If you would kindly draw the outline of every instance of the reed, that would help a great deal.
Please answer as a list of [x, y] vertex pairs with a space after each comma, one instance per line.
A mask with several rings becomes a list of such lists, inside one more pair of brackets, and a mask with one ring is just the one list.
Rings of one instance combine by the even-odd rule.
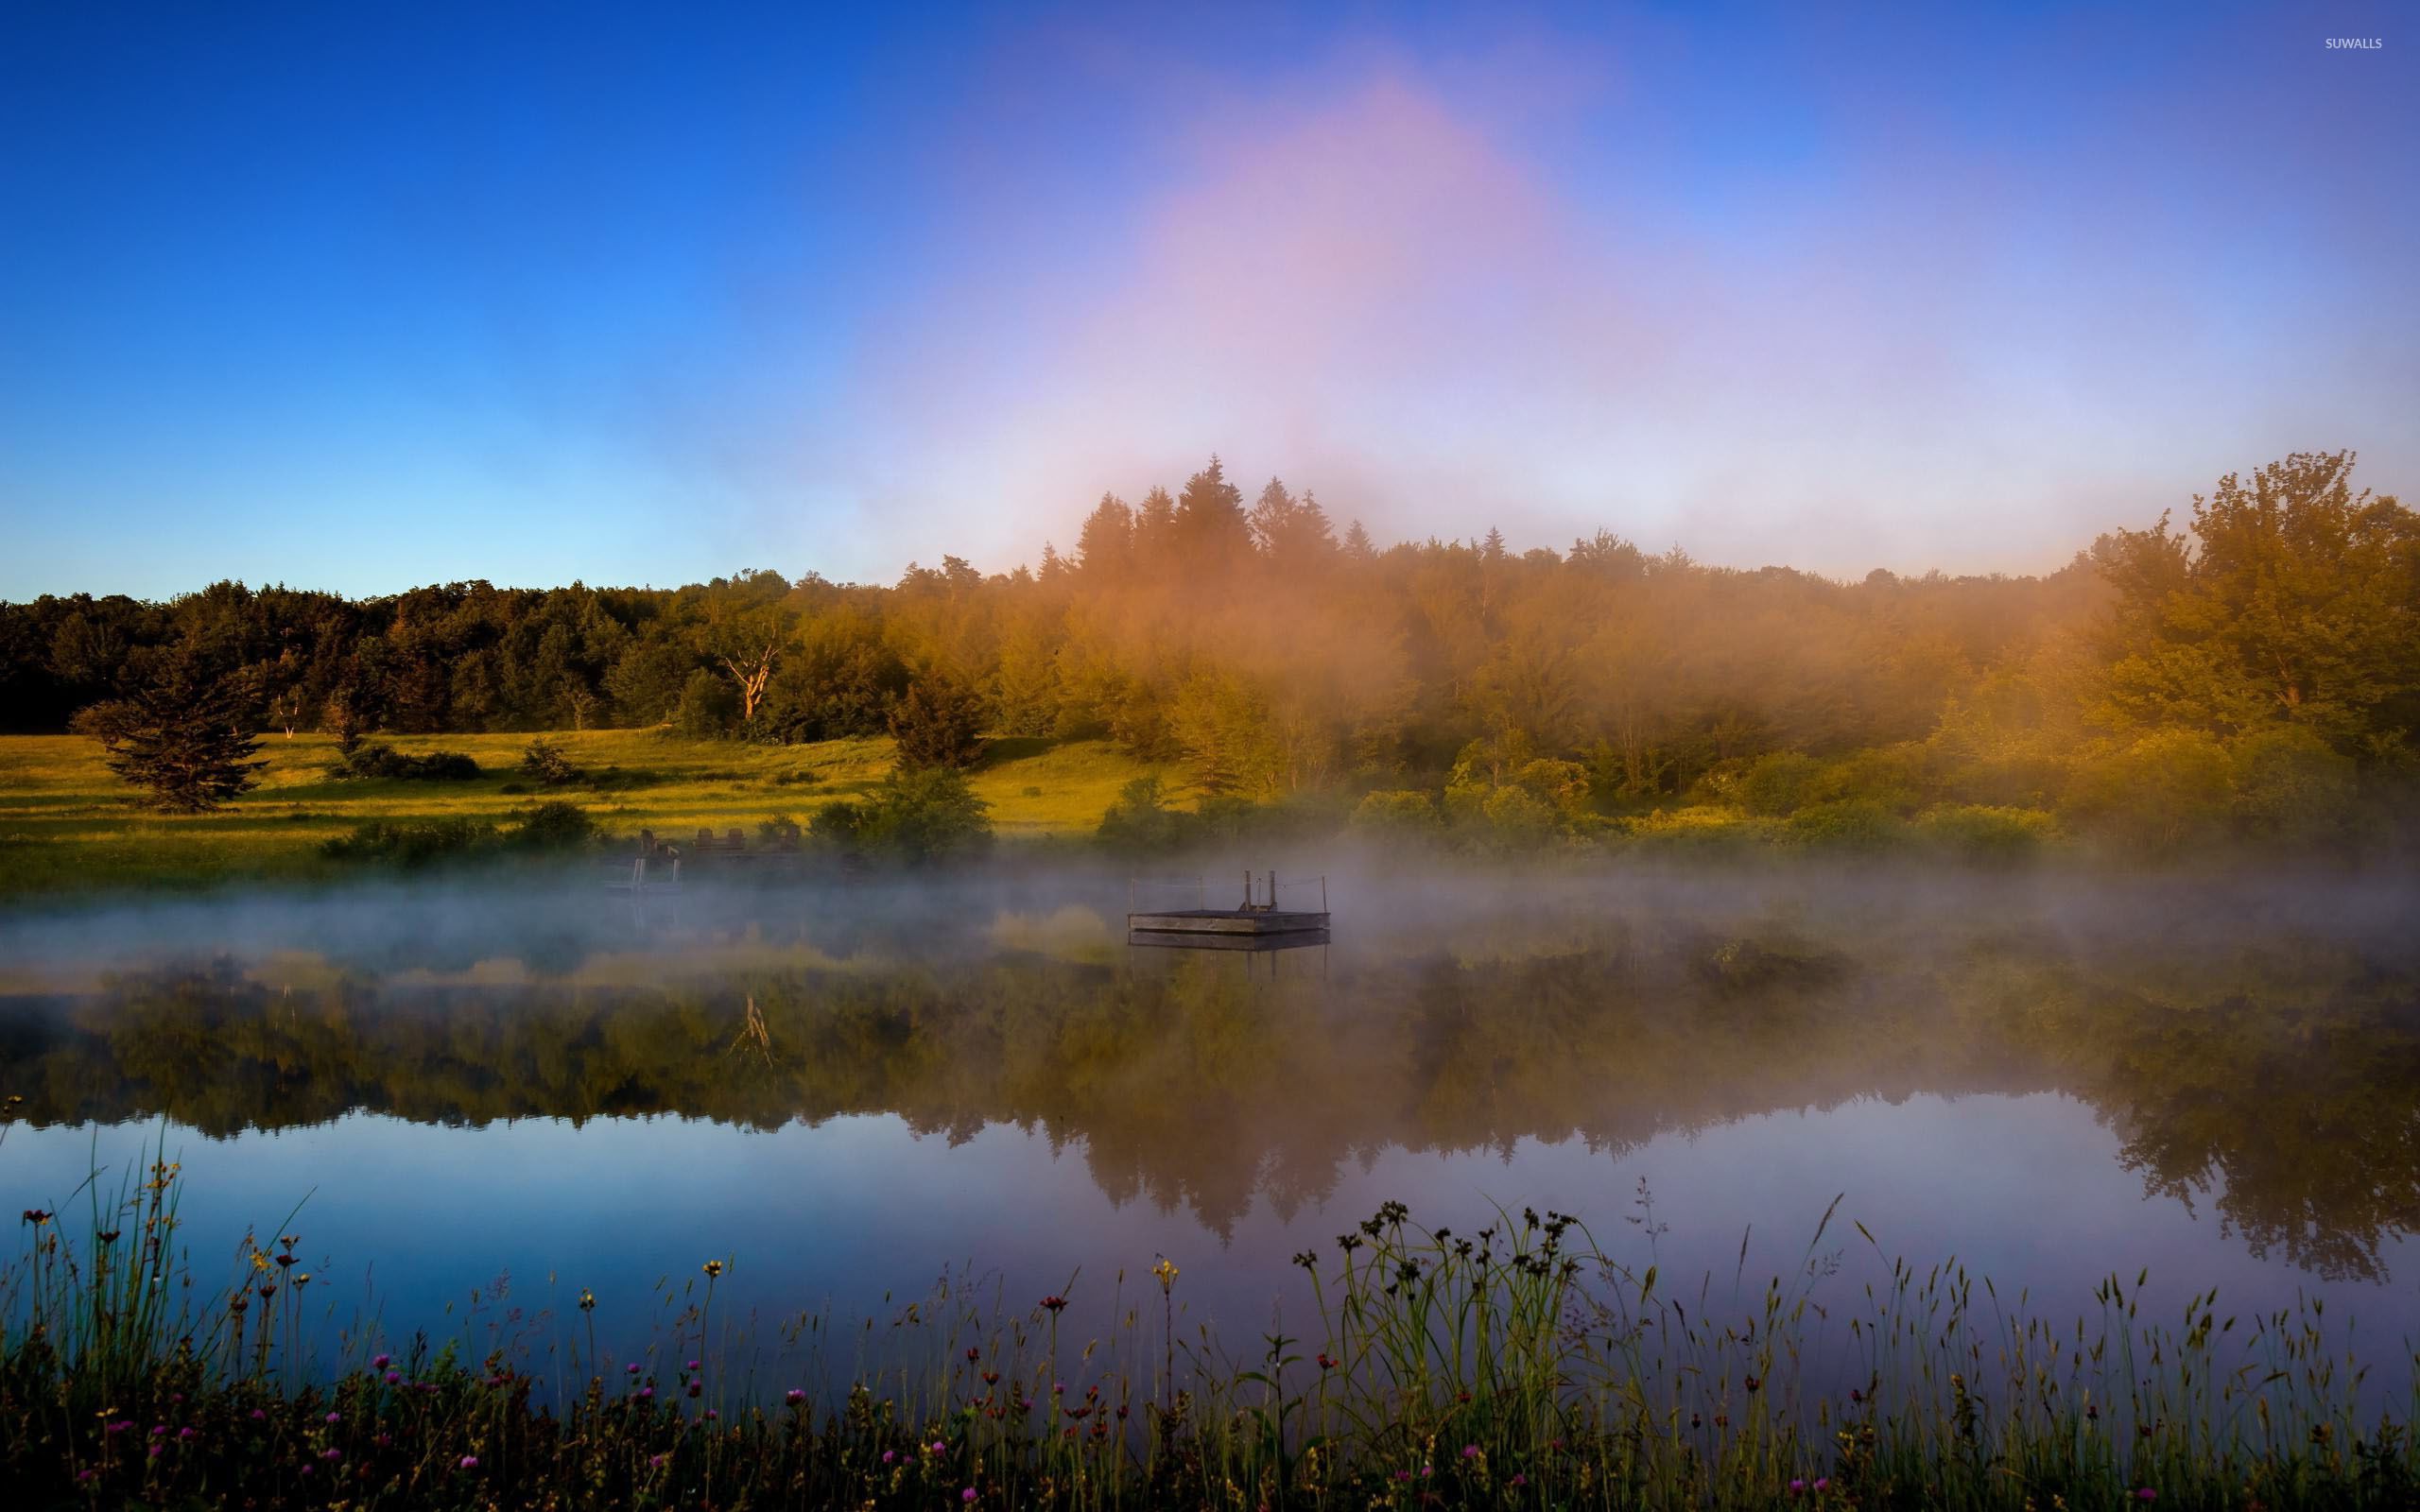
[[1841, 1272], [1833, 1204], [1791, 1274], [1752, 1279], [1744, 1237], [1737, 1269], [1676, 1294], [1652, 1259], [1661, 1228], [1642, 1189], [1645, 1266], [1612, 1256], [1576, 1216], [1498, 1209], [1472, 1230], [1424, 1227], [1392, 1202], [1323, 1250], [1297, 1255], [1316, 1305], [1299, 1338], [1274, 1327], [1238, 1354], [1184, 1313], [1183, 1269], [1165, 1256], [1138, 1281], [1115, 1272], [1102, 1332], [1063, 1332], [1083, 1274], [1029, 1305], [962, 1274], [875, 1318], [797, 1317], [771, 1341], [805, 1384], [763, 1380], [764, 1357], [715, 1303], [730, 1257], [659, 1288], [645, 1361], [598, 1359], [593, 1294], [579, 1293], [579, 1327], [541, 1348], [536, 1329], [488, 1319], [489, 1337], [381, 1349], [368, 1325], [344, 1331], [333, 1367], [323, 1364], [294, 1235], [239, 1246], [230, 1281], [205, 1282], [178, 1236], [179, 1170], [161, 1146], [146, 1170], [112, 1191], [86, 1183], [87, 1232], [70, 1236], [57, 1213], [26, 1213], [23, 1246], [0, 1284], [0, 1465], [34, 1505], [631, 1507], [644, 1506], [1807, 1507], [1844, 1508], [2405, 1507], [2420, 1499], [2410, 1396], [2385, 1402], [2320, 1302], [2238, 1318], [2204, 1293], [2163, 1315], [2146, 1306], [2148, 1277], [2104, 1281], [2092, 1314], [2058, 1323], [1952, 1262], [1921, 1270], [1889, 1262], [1860, 1227], [1879, 1276], [1844, 1306], [1820, 1303], [1820, 1283]]

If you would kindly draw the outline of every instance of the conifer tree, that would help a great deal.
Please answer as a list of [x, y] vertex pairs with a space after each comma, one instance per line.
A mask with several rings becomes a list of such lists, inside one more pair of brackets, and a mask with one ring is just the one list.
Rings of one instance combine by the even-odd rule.
[[109, 767], [125, 781], [148, 792], [147, 805], [177, 814], [211, 812], [257, 784], [259, 740], [251, 730], [235, 679], [212, 674], [188, 651], [163, 659], [152, 679], [134, 696], [89, 710], [78, 723], [104, 741]]

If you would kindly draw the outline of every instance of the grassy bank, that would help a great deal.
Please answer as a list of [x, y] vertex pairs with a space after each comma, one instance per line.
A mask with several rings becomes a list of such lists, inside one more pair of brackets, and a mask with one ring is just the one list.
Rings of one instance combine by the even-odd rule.
[[2177, 1310], [2146, 1308], [2144, 1278], [2107, 1280], [2083, 1317], [2046, 1315], [1958, 1268], [1895, 1265], [1854, 1301], [1815, 1301], [1851, 1235], [1820, 1228], [1793, 1275], [1676, 1283], [1601, 1253], [1584, 1224], [1560, 1213], [1495, 1211], [1467, 1232], [1422, 1227], [1395, 1203], [1297, 1262], [1316, 1300], [1298, 1331], [1231, 1341], [1186, 1321], [1184, 1270], [1173, 1262], [1084, 1285], [1115, 1289], [1104, 1335], [1062, 1332], [1069, 1295], [1021, 1303], [945, 1286], [873, 1332], [805, 1317], [782, 1332], [812, 1356], [793, 1384], [762, 1379], [715, 1299], [726, 1257], [660, 1288], [656, 1344], [638, 1361], [597, 1358], [588, 1291], [566, 1318], [531, 1320], [550, 1349], [387, 1345], [358, 1327], [342, 1343], [349, 1368], [327, 1372], [310, 1321], [341, 1306], [298, 1260], [294, 1237], [247, 1237], [223, 1280], [195, 1269], [177, 1227], [177, 1169], [164, 1160], [74, 1214], [29, 1211], [0, 1292], [0, 1466], [26, 1506], [930, 1507], [1294, 1506], [2005, 1508], [2405, 1507], [2420, 1490], [2407, 1400], [2382, 1416], [2361, 1404], [2362, 1368], [2317, 1307], [2238, 1319], [2201, 1294]]
[[[536, 795], [517, 767], [529, 734], [379, 737], [406, 757], [451, 750], [474, 757], [482, 775], [467, 782], [333, 780], [336, 741], [317, 733], [264, 740], [262, 784], [216, 814], [167, 816], [135, 807], [95, 740], [73, 735], [0, 737], [0, 896], [130, 886], [191, 886], [230, 881], [310, 879], [332, 872], [319, 848], [368, 821], [470, 818], [504, 823], [542, 796], [565, 798], [591, 811], [600, 826], [624, 833], [648, 827], [671, 836], [742, 828], [783, 815], [804, 823], [821, 805], [869, 791], [894, 765], [888, 739], [773, 747], [673, 738], [656, 732], [618, 730], [548, 734], [584, 769], [606, 776], [598, 785]], [[1143, 775], [1173, 776], [1121, 754], [1105, 742], [1002, 741], [970, 777], [998, 833], [1009, 837], [1091, 833], [1125, 784]]]

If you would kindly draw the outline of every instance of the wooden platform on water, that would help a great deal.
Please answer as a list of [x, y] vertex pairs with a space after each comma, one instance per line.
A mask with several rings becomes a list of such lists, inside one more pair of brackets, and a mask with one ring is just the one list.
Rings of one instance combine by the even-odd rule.
[[1198, 908], [1128, 914], [1127, 920], [1131, 936], [1140, 934], [1254, 937], [1290, 935], [1328, 930], [1331, 916], [1325, 912]]
[[1305, 946], [1322, 946], [1331, 942], [1331, 933], [1324, 927], [1262, 935], [1172, 932], [1130, 929], [1128, 943], [1131, 947], [1150, 947], [1194, 951], [1223, 951], [1259, 953], [1284, 951]]

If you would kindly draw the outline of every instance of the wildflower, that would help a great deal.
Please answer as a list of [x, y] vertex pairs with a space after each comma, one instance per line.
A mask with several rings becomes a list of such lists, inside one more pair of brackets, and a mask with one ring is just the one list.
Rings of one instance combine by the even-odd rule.
[[1063, 1310], [1068, 1304], [1064, 1297], [1054, 1294], [1044, 1297], [1040, 1304], [1046, 1310], [1054, 1314]]
[[1476, 1444], [1464, 1445], [1461, 1453], [1461, 1457], [1466, 1460], [1478, 1458], [1481, 1452]]
[[979, 1361], [980, 1355], [979, 1348], [970, 1347], [966, 1351], [966, 1358], [969, 1363], [975, 1363]]
[[718, 1418], [718, 1412], [715, 1409], [706, 1409], [703, 1415], [706, 1419], [713, 1420]]
[[651, 1400], [654, 1395], [654, 1388], [650, 1385], [643, 1385], [638, 1390], [636, 1394], [640, 1400]]
[[639, 1364], [634, 1362], [627, 1365], [627, 1372], [632, 1375], [639, 1373], [641, 1367]]
[[1163, 1255], [1152, 1269], [1152, 1273], [1159, 1280], [1165, 1293], [1172, 1289], [1173, 1282], [1179, 1274], [1179, 1266]]
[[402, 1379], [399, 1371], [390, 1369], [386, 1372], [385, 1380], [388, 1384], [392, 1385], [399, 1384]]
[[896, 1457], [894, 1451], [886, 1450], [882, 1455], [882, 1464], [889, 1465], [893, 1463]]
[[691, 1371], [696, 1371], [701, 1368], [701, 1364], [700, 1360], [693, 1359], [687, 1362], [685, 1368]]
[[1399, 1482], [1409, 1482], [1413, 1479], [1412, 1473], [1408, 1469], [1395, 1471], [1395, 1479]]
[[1829, 1483], [1828, 1478], [1820, 1477], [1813, 1482], [1813, 1490], [1820, 1494], [1828, 1489]]
[[120, 1231], [115, 1229], [97, 1231], [95, 1237], [102, 1245], [113, 1245], [120, 1236]]
[[718, 1260], [709, 1260], [702, 1267], [704, 1273], [710, 1280], [717, 1278], [722, 1272], [724, 1268], [724, 1263]]
[[582, 1312], [593, 1311], [597, 1303], [593, 1291], [584, 1287], [580, 1293], [578, 1306]]
[[466, 1470], [475, 1469], [479, 1463], [476, 1455], [465, 1454], [459, 1459], [459, 1468]]
[[106, 1424], [105, 1434], [113, 1435], [131, 1429], [134, 1425], [131, 1420], [122, 1419]]
[[1510, 1478], [1508, 1485], [1517, 1487], [1524, 1486], [1528, 1484], [1526, 1473], [1517, 1472]]
[[38, 1209], [24, 1210], [22, 1221], [38, 1227], [47, 1223], [53, 1215], [50, 1211]]
[[686, 1389], [688, 1397], [694, 1400], [700, 1396], [702, 1387], [701, 1383], [697, 1381], [690, 1381], [687, 1385]]
[[340, 1422], [340, 1414], [331, 1411], [325, 1415], [325, 1421], [331, 1425]]
[[320, 1458], [332, 1463], [339, 1460], [343, 1457], [341, 1451], [334, 1448], [330, 1448], [321, 1452]]
[[975, 1487], [969, 1486], [962, 1489], [960, 1502], [970, 1503], [977, 1500], [977, 1491]]
[[1805, 1494], [1806, 1484], [1803, 1479], [1793, 1478], [1789, 1484], [1789, 1490], [1793, 1497]]
[[792, 1388], [786, 1393], [786, 1403], [793, 1408], [804, 1403], [805, 1395], [802, 1389]]
[[250, 1411], [249, 1418], [254, 1421], [265, 1421], [268, 1416], [265, 1410], [257, 1407]]
[[182, 1441], [190, 1440], [197, 1436], [197, 1430], [188, 1426], [180, 1429], [177, 1436]]
[[659, 1453], [650, 1457], [649, 1464], [650, 1469], [661, 1469], [668, 1463], [669, 1455], [665, 1453]]
[[2135, 1494], [2136, 1499], [2146, 1503], [2155, 1501], [2157, 1497], [2156, 1489], [2147, 1486], [2137, 1488]]
[[1333, 1358], [1323, 1351], [1317, 1354], [1317, 1363], [1322, 1371], [1331, 1369], [1336, 1367], [1340, 1362]]
[[376, 1370], [384, 1370], [391, 1364], [391, 1355], [381, 1353], [372, 1358], [372, 1367]]

